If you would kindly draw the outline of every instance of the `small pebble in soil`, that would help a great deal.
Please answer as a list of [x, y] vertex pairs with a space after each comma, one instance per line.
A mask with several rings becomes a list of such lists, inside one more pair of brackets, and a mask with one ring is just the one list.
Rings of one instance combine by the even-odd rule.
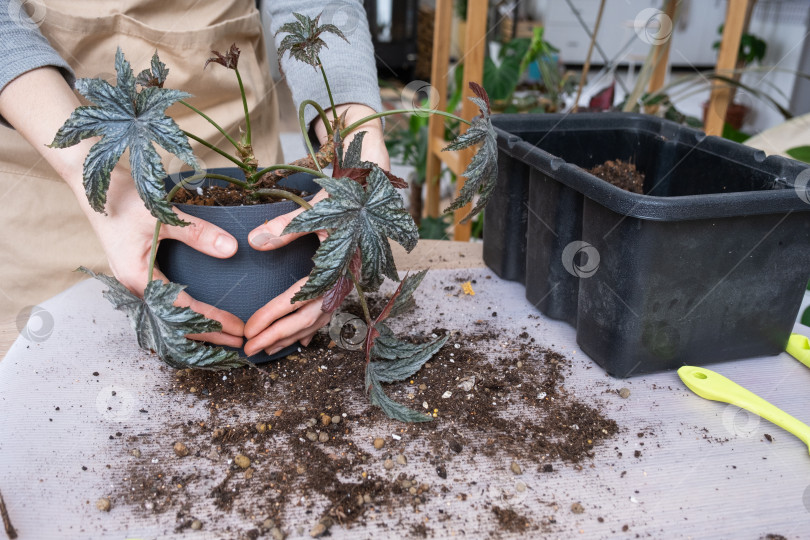
[[516, 483], [516, 491], [521, 492], [525, 492], [527, 488], [526, 484], [524, 482], [520, 481]]
[[452, 396], [452, 392], [448, 390], [443, 393], [441, 397], [444, 399], [447, 399], [451, 397]]
[[311, 418], [307, 420], [306, 425], [308, 427], [313, 427], [317, 424], [317, 420], [313, 418]]
[[331, 417], [325, 414], [321, 416], [321, 422], [323, 426], [329, 426], [331, 423]]
[[308, 431], [306, 434], [307, 439], [313, 442], [317, 440], [318, 437], [316, 433], [312, 431]]
[[267, 424], [262, 422], [258, 422], [255, 426], [257, 432], [261, 433], [265, 433], [267, 429]]
[[446, 469], [444, 465], [440, 465], [436, 467], [436, 471], [438, 476], [443, 479], [447, 479], [447, 473]]
[[407, 463], [407, 459], [405, 455], [401, 454], [399, 454], [396, 458], [397, 463], [401, 465], [406, 465]]
[[390, 459], [386, 459], [384, 462], [384, 467], [386, 470], [390, 470], [394, 468], [394, 461]]
[[140, 458], [141, 456], [141, 451], [137, 448], [130, 451], [131, 455], [137, 458]]
[[421, 383], [419, 386], [419, 390], [423, 391], [427, 389], [427, 385], [425, 383]]
[[104, 497], [96, 500], [96, 508], [100, 511], [109, 512], [111, 508], [111, 502], [109, 498]]
[[513, 461], [510, 466], [510, 468], [513, 474], [517, 475], [521, 475], [522, 473], [522, 469], [519, 463], [515, 461]]
[[341, 417], [338, 415], [334, 415], [333, 417], [332, 415], [331, 422], [333, 424], [339, 424], [341, 420]]
[[373, 444], [374, 448], [378, 450], [383, 448], [383, 447], [385, 443], [384, 439], [379, 437], [374, 439]]
[[248, 469], [244, 471], [244, 478], [248, 480], [252, 479], [253, 478], [254, 470], [253, 468], [248, 468]]
[[329, 435], [325, 432], [321, 432], [318, 438], [319, 442], [324, 443], [329, 441]]
[[315, 538], [319, 537], [323, 535], [327, 532], [328, 528], [323, 522], [319, 522], [311, 529], [310, 534], [311, 537]]
[[249, 458], [245, 455], [239, 454], [234, 459], [234, 463], [239, 467], [243, 469], [250, 467], [251, 462]]
[[175, 454], [179, 457], [184, 457], [189, 454], [189, 450], [185, 444], [181, 442], [176, 442], [173, 447]]
[[201, 530], [202, 528], [202, 522], [199, 520], [195, 520], [197, 519], [193, 520], [191, 524], [191, 528], [194, 530]]
[[619, 390], [619, 394], [621, 398], [626, 399], [631, 395], [631, 392], [628, 388], [624, 387]]
[[571, 505], [571, 512], [575, 514], [581, 514], [585, 512], [584, 507], [578, 502], [576, 502]]
[[270, 531], [271, 536], [275, 540], [284, 540], [286, 536], [284, 532], [280, 529], [277, 527], [273, 527]]

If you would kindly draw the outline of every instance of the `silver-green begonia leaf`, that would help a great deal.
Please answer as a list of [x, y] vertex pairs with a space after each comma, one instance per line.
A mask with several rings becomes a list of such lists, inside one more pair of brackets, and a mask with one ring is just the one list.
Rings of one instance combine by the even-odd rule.
[[103, 137], [90, 149], [84, 164], [84, 184], [89, 203], [98, 212], [104, 211], [111, 172], [125, 150], [129, 148], [131, 173], [140, 196], [148, 210], [163, 223], [175, 225], [187, 225], [172, 210], [171, 204], [165, 200], [164, 169], [153, 143], [158, 144], [196, 169], [198, 165], [185, 135], [171, 118], [165, 115], [165, 110], [174, 103], [191, 95], [184, 92], [156, 87], [147, 87], [138, 92], [131, 67], [119, 48], [116, 54], [117, 85], [113, 86], [102, 79], [78, 79], [76, 88], [83, 96], [97, 105], [78, 107], [59, 130], [50, 146], [60, 148], [72, 146], [85, 139], [98, 136]]
[[102, 274], [97, 274], [81, 266], [80, 270], [96, 278], [110, 288], [103, 293], [116, 309], [127, 314], [136, 333], [139, 346], [143, 349], [153, 351], [169, 366], [176, 369], [193, 368], [215, 370], [228, 369], [247, 365], [248, 361], [239, 357], [236, 352], [225, 350], [221, 347], [211, 347], [184, 337], [188, 334], [196, 334], [221, 331], [221, 324], [187, 308], [174, 306], [174, 302], [184, 287], [173, 283], [164, 284], [161, 280], [154, 280], [147, 285], [142, 299], [135, 295], [115, 278]]

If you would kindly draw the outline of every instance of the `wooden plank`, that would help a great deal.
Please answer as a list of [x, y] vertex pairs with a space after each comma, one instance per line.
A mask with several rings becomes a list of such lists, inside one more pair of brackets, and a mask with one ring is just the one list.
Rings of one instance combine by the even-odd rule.
[[[469, 82], [473, 81], [479, 83], [483, 80], [483, 68], [486, 45], [486, 31], [488, 7], [488, 0], [468, 0], [467, 23], [465, 42], [463, 86], [464, 91], [463, 95], [462, 118], [471, 118], [479, 114], [478, 107], [466, 98], [473, 95], [469, 88]], [[468, 214], [471, 209], [471, 205], [467, 205], [454, 213], [454, 240], [461, 241], [466, 241], [470, 239], [471, 223], [461, 223], [461, 219]], [[469, 163], [475, 153], [475, 149], [466, 149], [458, 153], [463, 164]], [[457, 196], [466, 179], [460, 176], [457, 178], [456, 191]], [[462, 132], [466, 130], [467, 126], [463, 125]]]
[[[446, 108], [447, 94], [447, 77], [450, 49], [450, 35], [451, 29], [453, 0], [437, 0], [436, 4], [431, 72], [431, 84], [438, 97], [437, 108], [442, 109]], [[441, 161], [437, 153], [441, 149], [433, 146], [432, 141], [439, 139], [443, 140], [444, 130], [444, 118], [434, 115], [429, 118], [428, 133], [428, 145], [426, 169], [426, 200], [425, 209], [428, 216], [433, 217], [438, 217], [440, 213], [440, 193], [439, 178], [441, 170]]]
[[460, 176], [466, 168], [466, 162], [462, 161], [460, 152], [442, 152], [441, 149], [447, 146], [448, 142], [442, 137], [434, 137], [431, 141], [432, 148], [435, 148], [434, 152], [438, 159], [448, 167], [453, 174]]
[[[725, 24], [716, 66], [716, 71], [720, 74], [725, 74], [733, 77], [738, 58], [740, 42], [745, 26], [752, 0], [728, 0]], [[715, 81], [712, 86], [712, 90], [708, 108], [705, 126], [706, 134], [718, 136], [722, 135], [725, 118], [732, 93], [731, 87], [727, 84], [720, 81]]]
[[[653, 93], [659, 90], [663, 87], [669, 68], [669, 55], [672, 38], [674, 31], [673, 27], [669, 36], [663, 43], [656, 45], [659, 50], [657, 52], [657, 63], [655, 67], [649, 83], [648, 92]], [[663, 11], [673, 25], [676, 18], [676, 10], [681, 0], [667, 0]]]
[[601, 0], [590, 42], [587, 54], [580, 78], [580, 80], [572, 109], [573, 114], [578, 111], [578, 104], [584, 87], [586, 83], [588, 73], [590, 68], [591, 58], [601, 22], [604, 10], [606, 0]]

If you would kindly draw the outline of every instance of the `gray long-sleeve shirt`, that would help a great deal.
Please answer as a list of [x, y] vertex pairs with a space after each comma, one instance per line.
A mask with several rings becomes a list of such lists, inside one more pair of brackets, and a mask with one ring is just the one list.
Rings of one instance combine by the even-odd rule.
[[[340, 0], [327, 3], [309, 0], [264, 0], [262, 13], [271, 16], [271, 29], [274, 34], [284, 23], [294, 21], [293, 11], [313, 18], [323, 11], [320, 23], [331, 23], [341, 27], [350, 44], [331, 34], [323, 35], [328, 47], [323, 49], [320, 56], [328, 75], [335, 103], [360, 103], [380, 112], [381, 106], [373, 47], [365, 13], [360, 0]], [[72, 87], [76, 78], [69, 64], [57, 54], [22, 7], [19, 0], [0, 0], [0, 92], [14, 79], [26, 72], [40, 67], [51, 66], [58, 68]], [[326, 87], [320, 73], [308, 65], [297, 61], [285, 54], [280, 63], [297, 108], [304, 99], [312, 99], [326, 108], [329, 103]], [[314, 108], [308, 106], [305, 116], [308, 125], [317, 114]], [[275, 36], [277, 47], [284, 35]], [[0, 116], [0, 123], [7, 124]]]

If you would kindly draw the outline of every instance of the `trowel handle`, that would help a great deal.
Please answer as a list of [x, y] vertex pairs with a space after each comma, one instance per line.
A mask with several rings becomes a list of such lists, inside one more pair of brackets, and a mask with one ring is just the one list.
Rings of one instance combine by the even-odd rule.
[[806, 336], [794, 333], [790, 336], [786, 350], [790, 354], [810, 369], [810, 339]]
[[677, 372], [683, 383], [699, 396], [711, 400], [728, 403], [745, 409], [773, 423], [795, 435], [810, 447], [810, 427], [751, 392], [716, 372], [703, 368], [692, 366], [683, 366]]

